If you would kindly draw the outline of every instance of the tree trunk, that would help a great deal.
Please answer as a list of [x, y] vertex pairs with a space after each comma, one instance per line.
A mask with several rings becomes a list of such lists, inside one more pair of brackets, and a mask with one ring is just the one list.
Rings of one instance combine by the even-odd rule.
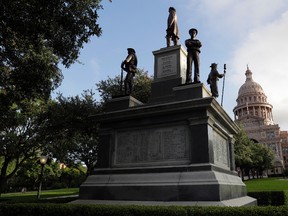
[[0, 196], [4, 191], [7, 179], [7, 176], [6, 175], [9, 162], [9, 161], [5, 159], [2, 165], [0, 177]]

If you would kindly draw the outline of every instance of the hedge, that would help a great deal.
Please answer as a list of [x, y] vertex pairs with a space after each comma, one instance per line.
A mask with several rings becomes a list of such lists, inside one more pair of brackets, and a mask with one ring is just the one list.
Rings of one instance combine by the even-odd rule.
[[285, 204], [286, 202], [287, 204], [286, 199], [285, 192], [283, 191], [266, 191], [262, 192], [248, 192], [248, 194], [247, 195], [256, 199], [257, 199], [257, 202], [258, 206], [266, 206], [270, 205], [275, 206], [280, 206]]
[[28, 203], [26, 204], [0, 204], [0, 215], [11, 216], [49, 216], [98, 216], [163, 216], [212, 216], [248, 216], [271, 216], [288, 215], [288, 206], [283, 206], [277, 207], [273, 206], [261, 207], [257, 206], [253, 207], [202, 207], [168, 206], [121, 206], [99, 205], [90, 205], [68, 204], [56, 204]]

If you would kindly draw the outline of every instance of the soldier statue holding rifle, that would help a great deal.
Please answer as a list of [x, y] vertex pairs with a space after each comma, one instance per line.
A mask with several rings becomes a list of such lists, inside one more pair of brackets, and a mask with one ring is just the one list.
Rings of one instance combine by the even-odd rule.
[[[132, 48], [127, 48], [128, 54], [125, 60], [122, 62], [121, 67], [125, 72], [127, 72], [124, 82], [125, 95], [129, 95], [132, 93], [133, 89], [133, 77], [134, 77], [137, 70], [137, 58], [135, 50]], [[122, 80], [121, 81], [121, 90], [122, 88]], [[122, 76], [120, 77], [122, 78]]]
[[219, 96], [218, 89], [218, 82], [219, 78], [221, 78], [225, 76], [225, 73], [226, 65], [224, 65], [224, 73], [222, 74], [219, 73], [217, 69], [217, 65], [216, 63], [212, 63], [210, 67], [211, 67], [211, 71], [209, 75], [208, 76], [207, 83], [211, 85], [210, 86], [211, 92], [213, 97], [217, 98]]

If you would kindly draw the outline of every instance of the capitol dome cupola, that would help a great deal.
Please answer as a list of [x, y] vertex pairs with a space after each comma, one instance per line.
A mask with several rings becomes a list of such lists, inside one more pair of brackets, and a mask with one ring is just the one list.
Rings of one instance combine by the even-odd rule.
[[240, 121], [244, 119], [247, 119], [251, 117], [255, 118], [262, 119], [264, 123], [262, 124], [269, 125], [274, 124], [273, 122], [272, 109], [272, 105], [267, 102], [267, 97], [264, 92], [263, 89], [260, 84], [259, 84], [253, 80], [252, 73], [248, 66], [247, 65], [247, 69], [245, 73], [246, 77], [246, 81], [245, 82], [240, 88], [238, 92], [238, 96], [236, 102], [237, 102], [237, 106], [235, 107], [233, 111], [234, 113], [235, 121]]

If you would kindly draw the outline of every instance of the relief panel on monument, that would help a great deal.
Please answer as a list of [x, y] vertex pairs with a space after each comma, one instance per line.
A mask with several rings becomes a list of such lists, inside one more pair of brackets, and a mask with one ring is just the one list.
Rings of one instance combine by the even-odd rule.
[[215, 130], [213, 133], [213, 142], [214, 158], [214, 162], [215, 164], [223, 167], [223, 166], [229, 168], [229, 156], [228, 141], [218, 133]]
[[132, 131], [126, 131], [118, 132], [116, 136], [115, 154], [114, 161], [114, 165], [122, 165], [134, 163], [135, 164], [148, 164], [161, 162], [174, 161], [186, 161], [189, 159], [188, 140], [188, 128], [184, 126], [176, 126], [172, 127], [169, 127], [153, 129], [143, 129]]

